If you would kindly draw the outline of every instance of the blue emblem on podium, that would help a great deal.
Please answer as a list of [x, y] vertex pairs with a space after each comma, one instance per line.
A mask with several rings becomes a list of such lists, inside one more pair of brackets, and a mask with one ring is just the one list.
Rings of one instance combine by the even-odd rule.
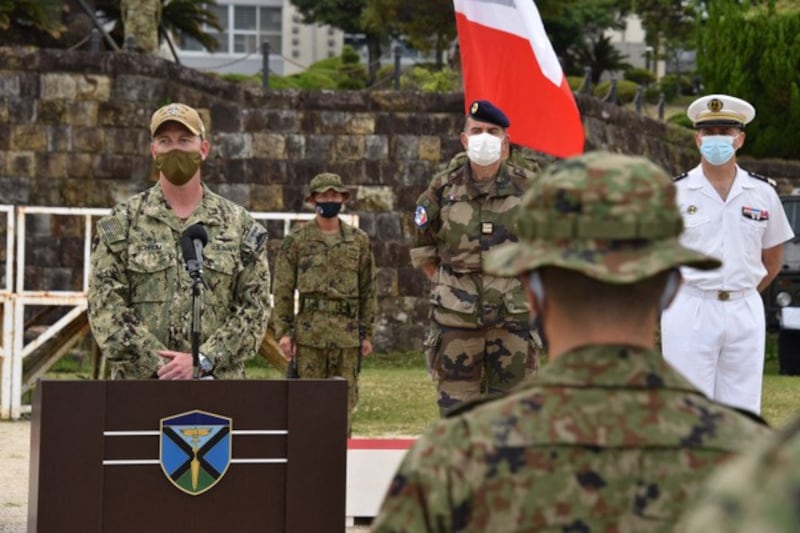
[[197, 410], [161, 419], [160, 430], [160, 465], [166, 476], [174, 486], [190, 495], [198, 495], [212, 488], [225, 474], [231, 462], [231, 441], [232, 419]]

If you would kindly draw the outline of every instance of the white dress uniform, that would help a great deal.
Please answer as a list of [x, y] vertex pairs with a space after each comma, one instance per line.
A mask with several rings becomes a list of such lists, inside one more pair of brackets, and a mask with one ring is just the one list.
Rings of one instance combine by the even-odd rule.
[[698, 166], [683, 176], [676, 178], [677, 200], [686, 226], [680, 242], [685, 246], [711, 255], [723, 261], [720, 269], [705, 271], [688, 268], [682, 268], [684, 283], [673, 303], [661, 316], [662, 348], [665, 359], [708, 396], [722, 403], [760, 413], [765, 337], [765, 322], [763, 302], [756, 288], [767, 272], [762, 262], [761, 250], [781, 244], [792, 238], [793, 233], [775, 189], [765, 179], [736, 167], [736, 175], [727, 198], [723, 200], [703, 173], [702, 166]]

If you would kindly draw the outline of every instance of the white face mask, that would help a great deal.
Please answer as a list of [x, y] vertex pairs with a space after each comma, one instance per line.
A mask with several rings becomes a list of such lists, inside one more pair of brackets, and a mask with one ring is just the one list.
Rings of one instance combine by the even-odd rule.
[[468, 136], [468, 144], [467, 153], [470, 160], [480, 166], [487, 166], [497, 162], [500, 159], [503, 139], [488, 133], [483, 133], [479, 134]]

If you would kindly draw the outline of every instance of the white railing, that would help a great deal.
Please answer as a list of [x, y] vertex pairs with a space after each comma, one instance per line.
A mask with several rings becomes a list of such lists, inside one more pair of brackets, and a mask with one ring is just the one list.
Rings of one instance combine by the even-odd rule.
[[[48, 207], [0, 205], [0, 218], [5, 213], [5, 228], [6, 234], [4, 283], [0, 290], [0, 303], [2, 307], [2, 330], [0, 350], [0, 419], [18, 419], [23, 412], [30, 412], [30, 405], [23, 405], [23, 360], [66, 327], [86, 310], [90, 267], [90, 257], [95, 219], [109, 213], [111, 209], [95, 208]], [[82, 283], [80, 291], [64, 291], [25, 287], [26, 255], [26, 228], [27, 216], [48, 215], [78, 217], [83, 217], [83, 258]], [[25, 344], [25, 308], [32, 305], [72, 307], [69, 311]], [[312, 219], [316, 215], [309, 213], [252, 212], [253, 217], [262, 221], [283, 221], [283, 235], [289, 234], [292, 222]], [[345, 222], [357, 226], [359, 216], [352, 214], [340, 215]]]

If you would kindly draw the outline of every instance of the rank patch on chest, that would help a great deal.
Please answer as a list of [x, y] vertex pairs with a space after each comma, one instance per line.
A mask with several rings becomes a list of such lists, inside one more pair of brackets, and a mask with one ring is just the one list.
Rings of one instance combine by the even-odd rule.
[[414, 220], [416, 225], [421, 228], [427, 225], [428, 221], [428, 215], [424, 206], [418, 205], [416, 209]]
[[742, 216], [749, 219], [758, 221], [769, 220], [769, 214], [767, 210], [752, 207], [744, 206], [742, 209]]
[[481, 233], [484, 235], [489, 235], [493, 233], [493, 223], [491, 222], [482, 222], [481, 227]]

